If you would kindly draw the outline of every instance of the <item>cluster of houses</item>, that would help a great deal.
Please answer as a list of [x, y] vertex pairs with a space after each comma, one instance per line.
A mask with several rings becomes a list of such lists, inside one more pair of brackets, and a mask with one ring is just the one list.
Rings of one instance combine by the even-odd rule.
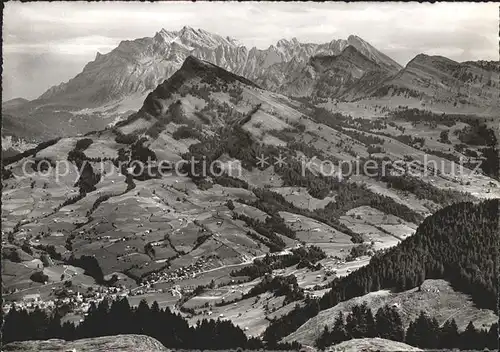
[[176, 285], [169, 289], [169, 291], [174, 297], [178, 297], [182, 298], [184, 296], [182, 295], [190, 294], [194, 291], [195, 287], [194, 285], [186, 285], [181, 287], [180, 285]]
[[[93, 290], [82, 293], [68, 289], [64, 290], [64, 295], [56, 295], [54, 291], [54, 298], [52, 299], [42, 300], [40, 293], [27, 294], [23, 296], [21, 300], [17, 301], [7, 302], [6, 301], [2, 308], [5, 315], [13, 308], [31, 311], [37, 308], [43, 310], [53, 310], [56, 308], [63, 306], [68, 307], [70, 312], [77, 314], [85, 315], [89, 309], [92, 303], [98, 304], [105, 299], [114, 300], [124, 297], [128, 297], [130, 292], [123, 287], [100, 287]], [[53, 291], [57, 290], [54, 286]]]
[[306, 288], [304, 291], [305, 294], [307, 298], [312, 299], [317, 299], [322, 298], [322, 297], [324, 294], [318, 292], [314, 292], [314, 290], [309, 288]]
[[51, 300], [45, 301], [41, 300], [40, 294], [37, 293], [33, 294], [28, 294], [23, 296], [22, 300], [18, 301], [9, 302], [5, 302], [2, 307], [4, 314], [7, 314], [12, 308], [28, 310], [29, 311], [33, 310], [37, 308], [45, 310], [46, 309], [52, 309], [56, 307], [56, 302]]
[[[204, 265], [206, 265], [210, 258], [198, 258], [195, 263], [179, 268], [174, 271], [170, 272], [153, 273], [149, 275], [148, 279], [139, 287], [132, 291], [131, 295], [140, 295], [148, 293], [157, 293], [166, 292], [166, 290], [152, 288], [152, 286], [158, 283], [165, 282], [176, 282], [180, 280], [185, 280], [195, 278], [197, 274], [201, 273]], [[176, 291], [175, 287], [169, 290], [175, 297], [184, 293], [189, 293], [193, 291], [195, 287], [188, 286], [184, 285], [181, 290], [179, 287]]]
[[186, 279], [195, 278], [198, 274], [202, 272], [204, 267], [210, 259], [208, 258], [198, 258], [195, 263], [190, 264], [184, 267], [179, 268], [174, 271], [170, 272], [154, 273], [150, 274], [147, 281], [146, 281], [145, 285], [151, 285], [160, 282], [173, 282]]
[[188, 294], [194, 291], [195, 286], [189, 285], [181, 287], [177, 285], [169, 289], [165, 289], [155, 288], [151, 287], [152, 283], [148, 283], [143, 286], [141, 286], [134, 290], [131, 289], [130, 296], [145, 295], [143, 294], [162, 293], [169, 292], [175, 297], [182, 297], [183, 294]]

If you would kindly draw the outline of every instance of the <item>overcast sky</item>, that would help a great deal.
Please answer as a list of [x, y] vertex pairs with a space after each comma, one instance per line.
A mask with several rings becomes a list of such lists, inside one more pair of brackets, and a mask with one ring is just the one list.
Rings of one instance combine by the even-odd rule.
[[283, 38], [288, 39], [295, 37], [302, 42], [322, 43], [337, 39], [346, 38], [351, 34], [358, 35], [403, 65], [419, 53], [443, 55], [458, 61], [485, 59], [498, 61], [498, 3], [442, 3], [436, 4], [402, 3], [381, 4], [375, 3], [202, 3], [198, 2], [128, 3], [107, 2], [89, 3], [83, 2], [41, 2], [31, 3], [9, 2], [5, 4], [3, 24], [3, 101], [19, 96], [30, 99], [36, 98], [51, 86], [68, 80], [80, 72], [86, 63], [94, 59], [97, 51], [107, 53], [117, 46], [120, 41], [152, 36], [162, 28], [169, 30], [179, 30], [185, 25], [238, 39], [244, 45], [263, 49]]

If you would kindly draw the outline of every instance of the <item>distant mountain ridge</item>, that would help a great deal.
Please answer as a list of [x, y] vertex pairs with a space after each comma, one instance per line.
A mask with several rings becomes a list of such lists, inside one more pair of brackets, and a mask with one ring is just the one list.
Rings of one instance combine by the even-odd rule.
[[388, 96], [399, 94], [409, 96], [428, 101], [436, 101], [455, 106], [462, 104], [468, 104], [478, 107], [498, 107], [499, 101], [498, 89], [499, 85], [500, 62], [488, 62], [484, 61], [460, 63], [441, 56], [431, 56], [423, 54], [419, 54], [407, 64], [405, 68], [381, 84], [372, 92], [372, 96]]
[[[85, 66], [82, 72], [67, 82], [50, 88], [36, 100], [36, 104], [61, 104], [84, 108], [95, 107], [136, 94], [147, 94], [178, 70], [189, 55], [211, 63], [250, 80], [266, 89], [293, 96], [316, 96], [350, 101], [370, 97], [389, 97], [397, 95], [426, 100], [438, 100], [442, 103], [455, 106], [469, 103], [476, 107], [489, 105], [498, 98], [494, 91], [498, 84], [498, 63], [484, 61], [459, 63], [443, 57], [420, 54], [403, 67], [360, 37], [351, 34], [347, 39], [336, 39], [324, 44], [302, 43], [295, 38], [289, 40], [283, 39], [265, 49], [248, 48], [232, 38], [185, 26], [179, 31], [161, 30], [151, 37], [122, 41], [117, 48], [106, 54], [97, 53], [96, 58]], [[474, 82], [465, 78], [469, 75], [474, 76]]]
[[368, 77], [372, 80], [376, 78], [378, 79], [374, 84], [383, 79], [389, 77], [394, 74], [393, 68], [383, 62], [377, 63], [365, 55], [352, 45], [347, 45], [339, 55], [319, 55], [311, 57], [298, 73], [294, 75], [292, 74], [283, 82], [281, 86], [276, 88], [281, 93], [293, 96], [316, 96], [326, 98], [332, 97], [337, 98], [343, 97], [345, 92], [353, 89], [353, 86], [364, 80]]
[[80, 73], [67, 82], [51, 87], [37, 99], [30, 101], [19, 99], [3, 103], [2, 108], [8, 119], [8, 135], [33, 141], [40, 141], [59, 136], [84, 133], [114, 125], [139, 109], [147, 95], [177, 71], [188, 57], [193, 57], [212, 64], [246, 79], [267, 90], [289, 96], [352, 102], [363, 100], [369, 105], [385, 105], [388, 109], [405, 106], [435, 110], [439, 112], [494, 114], [500, 107], [498, 91], [500, 70], [498, 62], [479, 61], [459, 63], [443, 57], [419, 55], [403, 67], [358, 36], [351, 35], [346, 39], [335, 39], [324, 44], [302, 43], [295, 38], [289, 40], [283, 39], [265, 49], [248, 48], [233, 39], [186, 26], [178, 31], [169, 31], [162, 29], [153, 36], [123, 41], [108, 54], [97, 53], [95, 59], [87, 64]]
[[30, 101], [29, 100], [21, 97], [17, 97], [19, 98], [14, 98], [4, 102], [2, 102], [2, 107], [5, 108], [14, 108], [21, 105], [26, 103]]
[[322, 44], [301, 43], [295, 38], [289, 41], [284, 39], [264, 50], [253, 48], [249, 49], [239, 43], [234, 39], [185, 26], [179, 31], [169, 31], [162, 29], [152, 37], [142, 38], [131, 41], [123, 41], [108, 54], [97, 53], [95, 60], [87, 64], [82, 72], [69, 81], [50, 88], [38, 99], [56, 101], [69, 100], [79, 106], [94, 106], [135, 93], [151, 90], [179, 69], [185, 59], [190, 55], [209, 62], [261, 84], [267, 88], [266, 80], [272, 80], [277, 74], [272, 66], [290, 63], [293, 59], [297, 63], [307, 63], [311, 56], [320, 55], [337, 55], [350, 45], [374, 62], [392, 72], [398, 72], [401, 66], [360, 38], [352, 35], [345, 40], [341, 39]]

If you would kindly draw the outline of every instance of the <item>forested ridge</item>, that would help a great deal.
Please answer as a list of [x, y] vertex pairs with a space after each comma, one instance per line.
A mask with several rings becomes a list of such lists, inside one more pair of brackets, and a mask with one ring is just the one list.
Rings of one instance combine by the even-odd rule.
[[285, 316], [273, 322], [264, 333], [264, 339], [277, 341], [291, 333], [320, 311], [334, 306], [340, 302], [381, 289], [391, 289], [395, 291], [402, 291], [418, 286], [426, 279], [446, 279], [456, 290], [470, 295], [477, 307], [498, 311], [497, 303], [498, 289], [498, 269], [496, 265], [499, 247], [499, 199], [492, 199], [476, 204], [469, 202], [454, 204], [438, 211], [423, 221], [414, 235], [404, 240], [397, 246], [375, 255], [367, 266], [361, 268], [345, 278], [335, 279], [331, 285], [332, 289], [319, 300], [313, 300], [303, 307], [298, 307]]
[[459, 332], [456, 322], [452, 317], [440, 326], [436, 318], [428, 316], [425, 312], [421, 311], [419, 316], [411, 322], [405, 331], [399, 311], [397, 307], [387, 305], [378, 309], [375, 316], [366, 303], [355, 305], [345, 319], [343, 313], [339, 312], [332, 327], [325, 325], [323, 332], [316, 340], [316, 346], [321, 349], [347, 340], [359, 338], [371, 338], [378, 337], [394, 341], [404, 342], [413, 346], [428, 349], [452, 349], [456, 348], [463, 349], [495, 349], [498, 344], [498, 323], [493, 324], [489, 329], [477, 329], [471, 320], [464, 331]]

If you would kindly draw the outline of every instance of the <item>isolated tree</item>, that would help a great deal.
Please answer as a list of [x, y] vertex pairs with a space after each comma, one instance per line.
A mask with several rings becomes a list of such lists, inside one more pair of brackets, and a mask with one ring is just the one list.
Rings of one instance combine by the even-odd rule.
[[440, 142], [443, 143], [449, 144], [451, 143], [448, 136], [448, 132], [446, 129], [445, 131], [441, 131], [439, 139]]
[[49, 279], [48, 275], [44, 274], [42, 271], [38, 271], [31, 275], [30, 278], [31, 280], [40, 283], [45, 283]]
[[234, 204], [232, 200], [228, 200], [226, 204], [226, 206], [227, 206], [229, 210], [233, 211], [235, 208]]

